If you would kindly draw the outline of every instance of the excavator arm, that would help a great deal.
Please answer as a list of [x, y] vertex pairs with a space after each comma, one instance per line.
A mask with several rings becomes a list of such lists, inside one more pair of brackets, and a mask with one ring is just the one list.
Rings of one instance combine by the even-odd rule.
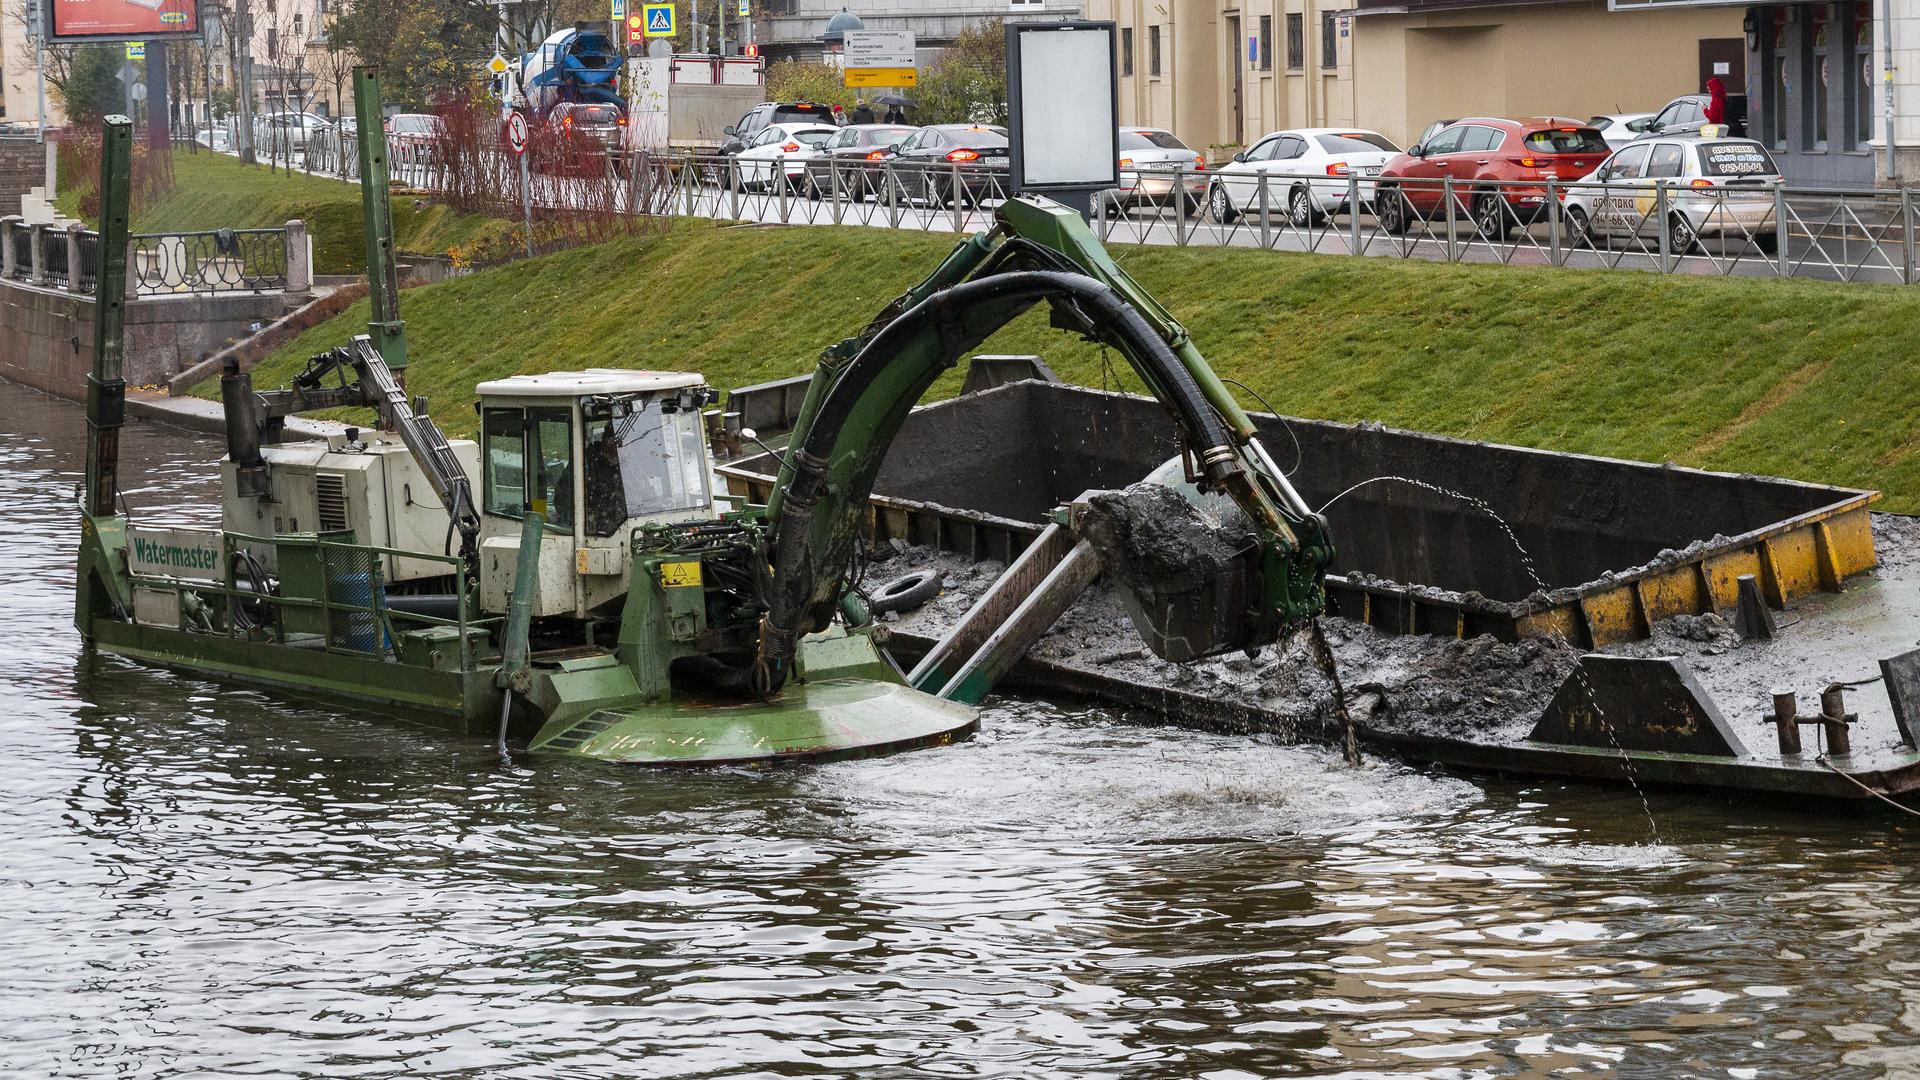
[[782, 685], [802, 635], [825, 628], [840, 608], [864, 510], [888, 448], [913, 407], [940, 375], [1008, 322], [1042, 301], [1050, 304], [1052, 324], [1114, 349], [1124, 357], [1175, 422], [1198, 487], [1232, 498], [1258, 537], [1258, 620], [1247, 646], [1267, 643], [1323, 610], [1323, 575], [1334, 554], [1325, 521], [1306, 506], [1262, 447], [1251, 421], [1203, 359], [1183, 328], [1112, 260], [1077, 214], [1048, 200], [1022, 196], [1002, 205], [994, 227], [962, 242], [932, 275], [894, 301], [858, 335], [825, 350], [800, 412], [768, 509], [771, 581], [762, 628], [757, 678], [768, 690]]

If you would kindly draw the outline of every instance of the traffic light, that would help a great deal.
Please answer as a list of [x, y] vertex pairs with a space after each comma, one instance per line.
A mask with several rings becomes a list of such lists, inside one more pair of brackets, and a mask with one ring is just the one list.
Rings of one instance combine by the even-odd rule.
[[746, 43], [741, 46], [741, 55], [751, 58], [759, 56], [759, 47], [757, 43]]
[[626, 21], [626, 31], [627, 45], [644, 45], [646, 41], [644, 16], [638, 13], [628, 14]]

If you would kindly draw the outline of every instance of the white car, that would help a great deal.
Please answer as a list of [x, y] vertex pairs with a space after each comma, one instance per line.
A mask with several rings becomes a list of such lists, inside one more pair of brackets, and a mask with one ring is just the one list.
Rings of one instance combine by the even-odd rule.
[[1632, 142], [1648, 129], [1655, 117], [1654, 113], [1597, 114], [1589, 120], [1589, 126], [1598, 129], [1609, 147], [1616, 150]]
[[1269, 212], [1304, 228], [1331, 214], [1355, 212], [1358, 208], [1347, 205], [1353, 192], [1352, 175], [1363, 178], [1357, 187], [1361, 206], [1371, 205], [1376, 177], [1384, 164], [1401, 150], [1380, 133], [1358, 128], [1311, 128], [1280, 131], [1267, 135], [1216, 173], [1208, 194], [1209, 209], [1216, 221], [1228, 225], [1243, 214], [1260, 212], [1263, 175]]
[[[1671, 254], [1682, 255], [1694, 249], [1702, 236], [1718, 236], [1743, 246], [1749, 239], [1763, 253], [1777, 250], [1773, 188], [1785, 179], [1765, 147], [1752, 139], [1681, 137], [1642, 140], [1614, 152], [1592, 174], [1570, 187], [1562, 209], [1569, 241], [1576, 245], [1606, 245], [1614, 237], [1629, 237], [1650, 248], [1665, 228]], [[1663, 220], [1660, 182], [1666, 185]]]
[[1158, 206], [1173, 206], [1172, 195], [1177, 186], [1183, 190], [1189, 212], [1197, 211], [1203, 203], [1207, 187], [1205, 164], [1199, 153], [1190, 148], [1170, 132], [1162, 129], [1130, 127], [1118, 129], [1120, 185], [1106, 194], [1109, 204], [1118, 207], [1141, 203]]
[[311, 112], [283, 112], [269, 114], [264, 118], [267, 126], [267, 137], [283, 146], [305, 148], [310, 138], [330, 129], [333, 125], [327, 118]]
[[805, 175], [807, 161], [822, 152], [823, 145], [839, 131], [838, 126], [810, 123], [782, 123], [769, 126], [757, 134], [746, 148], [735, 155], [738, 181], [744, 189], [766, 188], [771, 191], [777, 179], [791, 190], [798, 190]]

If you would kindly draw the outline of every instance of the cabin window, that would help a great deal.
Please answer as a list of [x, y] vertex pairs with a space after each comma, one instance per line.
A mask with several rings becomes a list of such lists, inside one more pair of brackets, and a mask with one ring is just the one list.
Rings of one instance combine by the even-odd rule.
[[[518, 519], [531, 501], [544, 501], [548, 527], [565, 532], [572, 531], [574, 505], [570, 414], [568, 409], [494, 409], [485, 410], [483, 424], [485, 489], [483, 502], [487, 513]], [[532, 471], [532, 491], [529, 487], [528, 451], [538, 464]]]

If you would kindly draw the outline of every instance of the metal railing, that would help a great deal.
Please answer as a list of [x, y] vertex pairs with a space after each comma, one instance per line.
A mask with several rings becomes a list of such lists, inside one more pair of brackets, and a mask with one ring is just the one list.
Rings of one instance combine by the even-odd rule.
[[[138, 589], [174, 594], [182, 627], [202, 633], [388, 660], [396, 659], [400, 634], [409, 629], [444, 626], [458, 628], [459, 671], [472, 671], [480, 658], [473, 650], [473, 631], [498, 625], [500, 617], [479, 617], [469, 585], [457, 584], [452, 619], [393, 609], [386, 604], [381, 566], [389, 558], [446, 565], [449, 580], [462, 583], [460, 557], [359, 544], [310, 536], [262, 536], [228, 533], [221, 535], [222, 568], [216, 581], [133, 573], [130, 581]], [[271, 549], [282, 576], [279, 592], [261, 590], [264, 581], [243, 579], [244, 551], [264, 552]], [[289, 569], [297, 560], [305, 570], [299, 590], [289, 584]]]
[[[1843, 282], [1920, 283], [1920, 213], [1911, 189], [1860, 190], [1781, 185], [1717, 176], [1709, 188], [1674, 179], [1602, 184], [1585, 180], [1483, 181], [1248, 170], [1228, 166], [1123, 172], [1123, 188], [1095, 198], [1094, 225], [1106, 243], [1217, 247], [1471, 263], [1638, 270], [1669, 274], [1796, 277]], [[799, 225], [853, 225], [933, 232], [967, 232], [985, 228], [1010, 187], [1006, 168], [959, 162], [909, 163], [898, 160], [779, 159], [632, 153], [585, 156], [568, 169], [573, 176], [651, 168], [656, 180], [640, 210], [677, 216]], [[352, 136], [334, 129], [310, 136], [294, 167], [352, 180], [358, 176], [358, 148]], [[447, 173], [433, 144], [390, 139], [389, 164], [395, 182], [428, 190], [446, 186]], [[544, 209], [567, 209], [568, 185], [535, 182], [534, 204]]]
[[[304, 257], [297, 270], [293, 263], [294, 245], [305, 255], [306, 234], [299, 221], [282, 228], [136, 234], [129, 239], [127, 283], [130, 297], [231, 292], [303, 291], [312, 284]], [[0, 254], [5, 254], [5, 277], [85, 294], [96, 292], [100, 264], [99, 235], [94, 231], [28, 225], [17, 217], [0, 219]]]
[[[1190, 169], [1141, 173], [1126, 189], [1095, 198], [1095, 228], [1104, 242], [1219, 247], [1476, 263], [1635, 270], [1694, 275], [1806, 277], [1850, 282], [1915, 283], [1917, 214], [1911, 191], [1800, 188], [1729, 178], [1701, 188], [1670, 180], [1601, 183], [1584, 181], [1456, 181]], [[677, 171], [676, 215], [789, 224], [865, 225], [933, 232], [965, 232], [985, 227], [1008, 189], [1006, 170], [975, 165], [907, 166], [889, 161], [846, 166], [822, 159], [780, 170], [735, 158], [687, 157]]]
[[288, 287], [288, 257], [286, 229], [223, 229], [213, 231], [135, 234], [130, 238], [129, 269], [130, 282], [141, 294], [237, 291], [257, 292]]
[[41, 261], [41, 277], [44, 283], [61, 288], [69, 288], [69, 250], [67, 230], [39, 229], [31, 231], [38, 239]]

